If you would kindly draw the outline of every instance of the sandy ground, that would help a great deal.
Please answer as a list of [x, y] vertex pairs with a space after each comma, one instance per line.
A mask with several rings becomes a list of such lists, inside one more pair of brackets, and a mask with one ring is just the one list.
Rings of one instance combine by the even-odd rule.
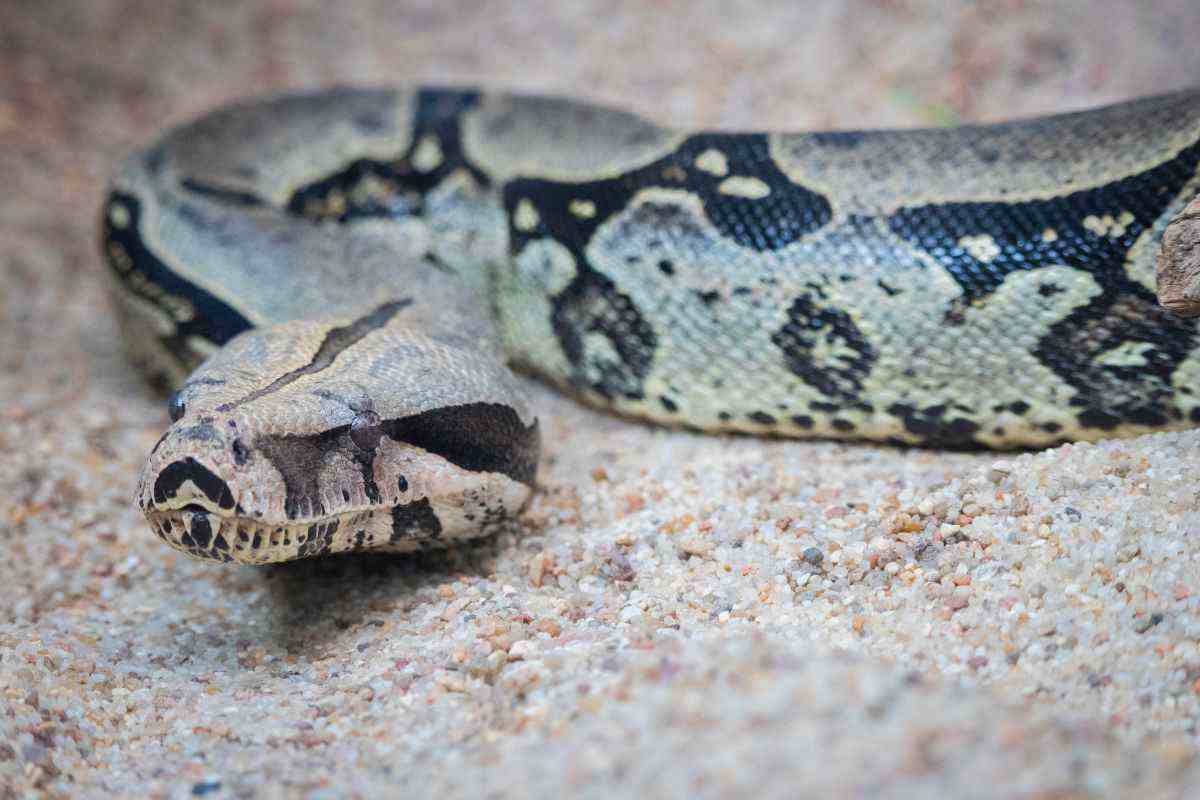
[[116, 158], [162, 126], [249, 91], [344, 82], [465, 82], [572, 93], [687, 124], [793, 127], [944, 123], [1071, 108], [1187, 84], [1200, 74], [1200, 11], [1191, 0], [1151, 3], [738, 2], [342, 3], [45, 2], [0, 4], [0, 722], [0, 797], [491, 796], [1196, 797], [1200, 792], [1200, 504], [1200, 434], [1174, 434], [1006, 457], [694, 436], [607, 418], [533, 386], [548, 435], [539, 494], [516, 532], [450, 552], [412, 558], [348, 557], [260, 570], [193, 563], [151, 537], [129, 500], [139, 461], [167, 423], [163, 404], [122, 360], [93, 242], [104, 175]]

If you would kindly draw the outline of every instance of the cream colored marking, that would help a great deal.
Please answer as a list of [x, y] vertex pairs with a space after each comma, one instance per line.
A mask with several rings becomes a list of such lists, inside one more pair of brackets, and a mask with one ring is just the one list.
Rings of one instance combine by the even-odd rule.
[[1056, 230], [1048, 227], [1042, 233], [1042, 241], [1046, 243], [1052, 243], [1058, 240], [1058, 235]]
[[386, 198], [395, 192], [397, 187], [394, 183], [368, 173], [351, 189], [350, 196], [356, 203], [365, 204], [371, 201], [376, 201]]
[[170, 313], [175, 320], [180, 323], [188, 322], [195, 319], [195, 309], [192, 303], [184, 297], [177, 295], [164, 295], [160, 300], [162, 304]]
[[420, 139], [413, 155], [413, 164], [420, 172], [431, 172], [441, 165], [443, 158], [443, 152], [439, 142], [436, 138], [427, 134]]
[[111, 223], [114, 227], [124, 230], [128, 227], [131, 221], [131, 216], [129, 211], [123, 204], [117, 203], [112, 203], [109, 207], [108, 216]]
[[722, 181], [718, 188], [719, 192], [726, 195], [743, 197], [750, 199], [761, 199], [766, 197], [771, 193], [768, 185], [758, 178], [741, 176], [732, 176]]
[[974, 258], [983, 263], [990, 263], [1002, 252], [993, 237], [987, 233], [973, 236], [963, 236], [956, 243]]
[[203, 357], [207, 358], [220, 350], [220, 347], [208, 340], [198, 336], [188, 336], [186, 341], [189, 348]]
[[1124, 211], [1115, 219], [1110, 215], [1104, 215], [1100, 217], [1091, 214], [1083, 219], [1083, 227], [1098, 236], [1105, 236], [1115, 239], [1124, 235], [1128, 225], [1134, 221], [1134, 217], [1129, 211]]
[[[145, 328], [145, 333], [151, 334], [140, 338], [150, 339], [154, 336], [167, 337], [175, 334], [176, 328], [174, 320], [160, 305], [131, 293], [118, 293], [124, 313], [131, 315], [136, 314]], [[138, 342], [139, 346], [146, 342]]]
[[335, 189], [330, 191], [326, 199], [325, 210], [328, 215], [333, 216], [341, 216], [347, 211], [347, 202], [345, 194], [340, 189]]
[[540, 221], [540, 216], [534, 206], [528, 199], [522, 198], [518, 203], [514, 215], [514, 223], [518, 230], [528, 232], [534, 230], [538, 225]]
[[672, 164], [667, 166], [663, 169], [661, 174], [665, 180], [680, 183], [685, 182], [687, 178], [686, 172], [677, 165]]
[[117, 269], [122, 273], [126, 273], [134, 267], [132, 259], [128, 254], [125, 247], [114, 241], [110, 241], [107, 248], [109, 255]]
[[696, 168], [709, 173], [718, 177], [723, 177], [728, 175], [728, 160], [724, 153], [714, 148], [709, 148], [704, 151], [695, 159], [694, 164]]
[[572, 200], [568, 206], [568, 210], [576, 216], [585, 219], [589, 219], [595, 216], [596, 212], [596, 208], [595, 203], [589, 200]]
[[1119, 367], [1143, 367], [1148, 365], [1147, 354], [1154, 350], [1154, 345], [1148, 342], [1126, 341], [1102, 353], [1096, 357], [1096, 363], [1104, 366]]

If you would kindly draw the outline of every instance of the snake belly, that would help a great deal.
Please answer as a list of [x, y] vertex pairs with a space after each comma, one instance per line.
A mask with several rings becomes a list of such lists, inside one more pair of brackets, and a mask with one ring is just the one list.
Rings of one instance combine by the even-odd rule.
[[508, 366], [538, 373], [584, 400], [624, 414], [705, 431], [869, 440], [952, 448], [1033, 447], [1190, 426], [1200, 420], [1200, 364], [1195, 323], [1162, 312], [1154, 297], [1154, 260], [1163, 228], [1200, 190], [1200, 91], [1187, 91], [1084, 112], [1003, 124], [942, 129], [811, 133], [696, 132], [663, 127], [624, 112], [562, 99], [445, 89], [373, 90], [338, 89], [231, 105], [178, 128], [126, 161], [112, 181], [102, 218], [102, 237], [124, 340], [136, 363], [172, 388], [172, 425], [147, 459], [136, 496], [154, 531], [171, 546], [200, 558], [261, 564], [347, 550], [411, 550], [489, 533], [517, 513], [533, 491], [539, 447], [538, 424]]

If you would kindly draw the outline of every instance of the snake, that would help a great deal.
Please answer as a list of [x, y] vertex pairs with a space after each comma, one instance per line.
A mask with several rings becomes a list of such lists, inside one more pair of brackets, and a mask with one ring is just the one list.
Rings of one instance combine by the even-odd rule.
[[1155, 301], [1154, 258], [1165, 227], [1200, 190], [1200, 90], [1185, 90], [1077, 112], [993, 124], [921, 129], [771, 132], [680, 129], [614, 108], [558, 97], [448, 87], [337, 88], [245, 99], [171, 128], [119, 164], [105, 193], [99, 236], [124, 347], [145, 374], [170, 390], [170, 425], [146, 459], [134, 496], [153, 532], [174, 549], [209, 561], [264, 564], [341, 552], [407, 552], [451, 544], [515, 525], [536, 488], [542, 429], [518, 372], [537, 375], [586, 403], [654, 423], [711, 433], [846, 439], [945, 449], [1024, 449], [1188, 427], [1200, 422], [1200, 351], [1196, 323], [1164, 312]]

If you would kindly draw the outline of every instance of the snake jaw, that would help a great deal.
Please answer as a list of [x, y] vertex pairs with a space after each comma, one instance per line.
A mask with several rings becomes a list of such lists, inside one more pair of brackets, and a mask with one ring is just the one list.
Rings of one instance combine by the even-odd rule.
[[[158, 443], [144, 465], [136, 499], [154, 533], [172, 547], [198, 559], [254, 564], [272, 563], [337, 552], [364, 550], [402, 552], [438, 546], [494, 530], [525, 505], [533, 490], [524, 459], [515, 464], [470, 461], [462, 431], [486, 420], [458, 415], [447, 429], [431, 429], [428, 423], [378, 425], [375, 420], [323, 429], [313, 419], [308, 434], [278, 435], [261, 419], [242, 414], [205, 409], [183, 414]], [[526, 431], [535, 445], [536, 425]]]

